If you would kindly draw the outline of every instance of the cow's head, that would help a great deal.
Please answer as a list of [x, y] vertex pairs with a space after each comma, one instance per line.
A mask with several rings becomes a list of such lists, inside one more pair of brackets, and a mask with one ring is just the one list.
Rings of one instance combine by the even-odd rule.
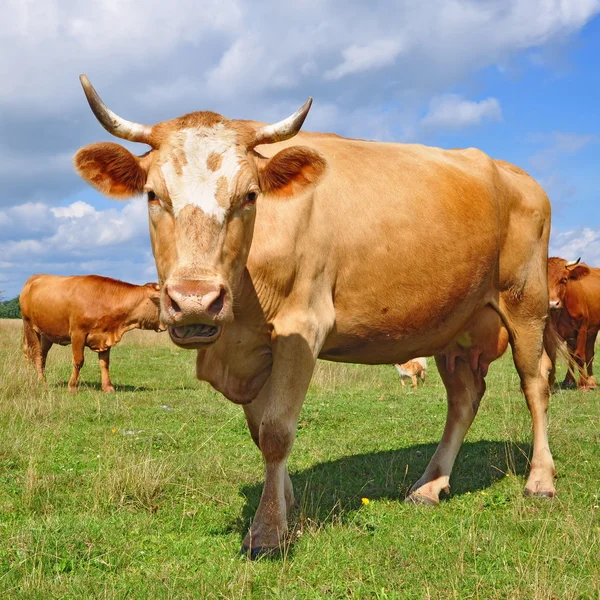
[[113, 135], [128, 140], [148, 144], [152, 150], [138, 157], [115, 143], [95, 143], [80, 149], [74, 157], [75, 168], [85, 180], [109, 197], [122, 199], [147, 193], [152, 247], [161, 284], [161, 319], [168, 324], [172, 341], [185, 348], [202, 348], [218, 339], [223, 325], [233, 319], [234, 295], [245, 267], [253, 235], [256, 203], [262, 195], [285, 198], [315, 185], [325, 171], [326, 163], [323, 157], [312, 149], [297, 146], [284, 149], [268, 160], [253, 150], [256, 146], [289, 139], [298, 132], [310, 109], [310, 99], [292, 116], [274, 125], [262, 125], [247, 121], [233, 121], [211, 112], [198, 112], [151, 126], [143, 125], [122, 119], [105, 106], [85, 76], [80, 77], [87, 99], [97, 119]]
[[575, 261], [570, 262], [564, 259], [557, 257], [552, 257], [548, 259], [548, 276], [549, 298], [549, 305], [551, 309], [559, 309], [563, 307], [568, 282], [579, 279], [590, 273], [589, 267], [585, 263], [580, 264], [580, 257]]

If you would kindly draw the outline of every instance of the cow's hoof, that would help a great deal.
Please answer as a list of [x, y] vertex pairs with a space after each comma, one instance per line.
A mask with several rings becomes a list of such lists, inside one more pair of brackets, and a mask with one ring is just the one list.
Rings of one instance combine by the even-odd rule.
[[69, 393], [73, 394], [77, 394], [78, 392], [78, 388], [69, 387], [68, 390]]
[[281, 551], [279, 547], [270, 548], [268, 547], [254, 547], [250, 548], [243, 546], [242, 547], [239, 553], [240, 557], [248, 558], [252, 561], [267, 557], [270, 558], [276, 558], [281, 555]]
[[526, 488], [524, 491], [524, 496], [529, 497], [547, 498], [550, 499], [554, 498], [556, 494], [555, 490], [546, 490], [534, 491]]
[[574, 382], [568, 381], [564, 381], [560, 384], [560, 388], [563, 389], [569, 390], [570, 389], [576, 389], [576, 383]]
[[105, 393], [115, 393], [115, 388], [112, 386], [108, 387], [103, 390]]
[[415, 493], [411, 493], [405, 498], [404, 503], [422, 506], [434, 507], [439, 504], [439, 500], [437, 501], [430, 497]]

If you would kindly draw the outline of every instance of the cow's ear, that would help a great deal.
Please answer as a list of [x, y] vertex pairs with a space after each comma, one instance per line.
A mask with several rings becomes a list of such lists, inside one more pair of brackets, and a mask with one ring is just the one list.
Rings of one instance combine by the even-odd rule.
[[324, 174], [327, 167], [327, 162], [321, 154], [307, 147], [296, 146], [282, 150], [265, 163], [259, 166], [259, 185], [263, 193], [284, 197], [291, 196], [316, 185]]
[[570, 269], [569, 270], [569, 280], [578, 280], [590, 274], [590, 268], [584, 264], [580, 264]]
[[123, 147], [117, 144], [108, 142], [101, 142], [82, 147], [75, 155], [73, 160], [75, 168], [79, 175], [104, 195], [118, 199], [125, 199], [143, 192], [147, 177], [147, 173], [141, 159], [133, 154]]

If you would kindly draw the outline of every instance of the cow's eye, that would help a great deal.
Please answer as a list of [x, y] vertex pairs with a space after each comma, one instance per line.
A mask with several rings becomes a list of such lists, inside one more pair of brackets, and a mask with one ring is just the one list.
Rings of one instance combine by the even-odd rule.
[[251, 205], [255, 203], [258, 195], [256, 191], [251, 191], [247, 193], [247, 194], [244, 201], [246, 205]]
[[148, 200], [149, 201], [158, 201], [156, 194], [152, 191], [151, 190], [147, 192]]

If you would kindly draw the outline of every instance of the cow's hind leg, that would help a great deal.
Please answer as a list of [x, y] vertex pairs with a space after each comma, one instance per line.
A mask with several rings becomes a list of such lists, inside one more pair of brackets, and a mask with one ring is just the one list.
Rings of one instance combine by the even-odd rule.
[[545, 323], [545, 306], [540, 305], [536, 310], [536, 299], [524, 297], [517, 305], [505, 302], [502, 308], [510, 331], [510, 341], [513, 352], [513, 359], [521, 381], [521, 385], [533, 422], [533, 453], [530, 470], [530, 474], [525, 487], [525, 494], [549, 497], [555, 496], [554, 478], [555, 470], [549, 446], [547, 428], [547, 411], [549, 403], [549, 383], [541, 368], [544, 357], [543, 338]]
[[41, 364], [42, 372], [46, 373], [45, 372], [46, 362], [49, 350], [50, 350], [53, 344], [49, 339], [42, 335], [41, 338]]
[[23, 322], [23, 348], [26, 359], [30, 361], [34, 366], [38, 375], [38, 378], [41, 382], [44, 378], [44, 361], [42, 361], [42, 351], [41, 336], [36, 332], [31, 324], [24, 319]]
[[473, 372], [468, 360], [457, 358], [450, 372], [445, 355], [437, 355], [435, 358], [438, 369], [447, 391], [448, 412], [442, 438], [422, 477], [412, 486], [407, 500], [416, 503], [437, 504], [439, 500], [440, 491], [450, 492], [449, 479], [455, 460], [464, 438], [478, 410], [481, 399], [485, 391], [485, 380], [480, 370]]
[[461, 334], [440, 354], [435, 357], [437, 366], [447, 391], [448, 410], [445, 428], [442, 438], [424, 474], [411, 489], [408, 500], [419, 503], [438, 503], [441, 490], [449, 492], [449, 479], [453, 465], [464, 438], [478, 410], [480, 401], [485, 391], [485, 377], [490, 364], [504, 353], [508, 344], [508, 334], [496, 309], [491, 306], [486, 306], [476, 313]]

